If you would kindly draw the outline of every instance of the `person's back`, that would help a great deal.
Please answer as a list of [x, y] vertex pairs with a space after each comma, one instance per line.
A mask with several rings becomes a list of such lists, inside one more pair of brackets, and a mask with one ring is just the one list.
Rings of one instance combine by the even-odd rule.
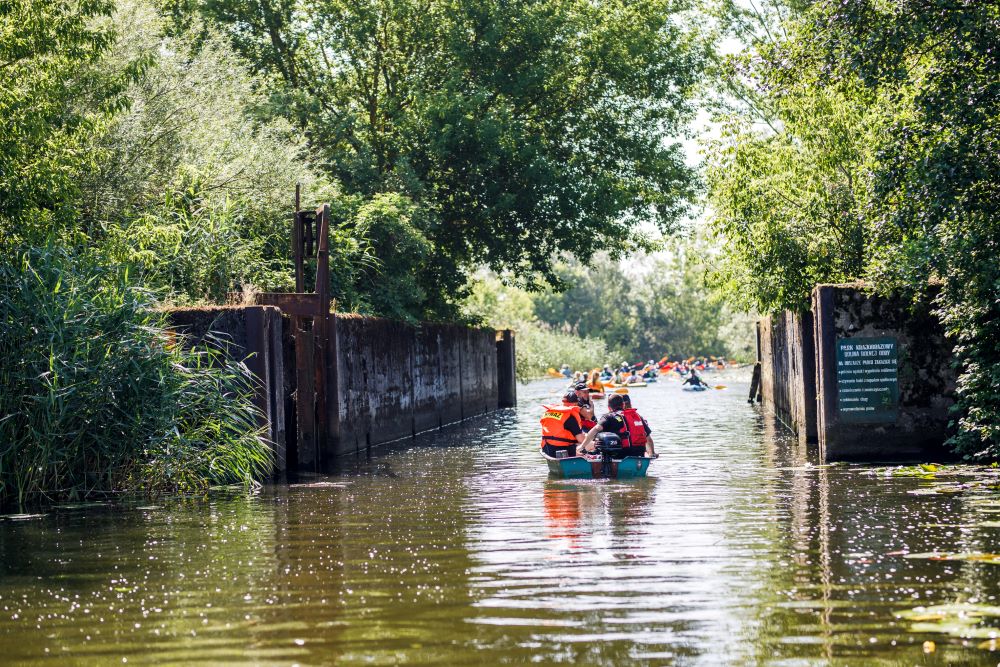
[[575, 456], [578, 445], [583, 442], [585, 438], [581, 424], [581, 409], [574, 392], [569, 392], [563, 398], [562, 405], [543, 405], [543, 413], [540, 422], [542, 428], [541, 447], [542, 451], [551, 457], [568, 456]]
[[602, 416], [595, 427], [588, 433], [581, 448], [593, 452], [593, 441], [599, 433], [613, 433], [620, 438], [622, 445], [622, 456], [647, 456], [652, 458], [656, 456], [651, 430], [647, 422], [632, 408], [630, 401], [627, 409], [625, 404], [627, 396], [615, 394], [608, 399], [609, 412]]

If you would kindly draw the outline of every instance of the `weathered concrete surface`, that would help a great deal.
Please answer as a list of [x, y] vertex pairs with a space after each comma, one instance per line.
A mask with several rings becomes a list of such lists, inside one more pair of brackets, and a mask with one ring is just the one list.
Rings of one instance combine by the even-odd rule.
[[[372, 446], [404, 438], [498, 408], [498, 337], [494, 330], [443, 324], [412, 326], [384, 319], [342, 314], [332, 316], [327, 369], [327, 435], [325, 448], [319, 439], [304, 435], [316, 422], [314, 414], [297, 414], [292, 394], [310, 388], [297, 386], [292, 320], [270, 305], [183, 309], [169, 312], [174, 326], [194, 344], [208, 343], [225, 350], [229, 357], [245, 362], [259, 382], [255, 399], [265, 418], [263, 422], [274, 445], [278, 469], [318, 469], [338, 455], [364, 452]], [[513, 377], [513, 334], [509, 335], [509, 374]], [[310, 350], [312, 338], [306, 330], [302, 339]], [[300, 397], [303, 406], [313, 405], [311, 396]]]
[[757, 336], [759, 360], [761, 365], [760, 394], [765, 408], [773, 411], [780, 422], [799, 436], [802, 442], [812, 443], [817, 441], [815, 372], [813, 317], [811, 313], [785, 312], [761, 319], [758, 323]]
[[255, 379], [254, 401], [262, 415], [261, 424], [266, 430], [266, 436], [272, 444], [277, 471], [285, 470], [286, 463], [286, 396], [282, 320], [280, 310], [270, 306], [220, 307], [206, 308], [180, 308], [167, 311], [168, 320], [187, 345], [212, 347], [223, 352], [228, 358], [245, 363]]
[[[813, 291], [813, 308], [816, 324], [817, 393], [819, 441], [823, 457], [828, 461], [841, 460], [927, 460], [948, 457], [942, 445], [948, 436], [949, 409], [954, 402], [955, 380], [951, 350], [939, 321], [928, 312], [913, 312], [902, 300], [871, 295], [860, 285], [819, 285]], [[854, 337], [892, 337], [898, 340], [898, 412], [894, 423], [874, 424], [845, 423], [839, 416], [836, 353], [836, 339]]]
[[331, 337], [331, 358], [335, 366], [328, 395], [330, 415], [327, 451], [321, 457], [328, 460], [339, 455], [363, 452], [372, 446], [412, 436], [419, 432], [449, 424], [496, 408], [498, 404], [496, 333], [493, 329], [474, 329], [456, 325], [426, 324], [416, 327], [385, 319], [337, 314]]

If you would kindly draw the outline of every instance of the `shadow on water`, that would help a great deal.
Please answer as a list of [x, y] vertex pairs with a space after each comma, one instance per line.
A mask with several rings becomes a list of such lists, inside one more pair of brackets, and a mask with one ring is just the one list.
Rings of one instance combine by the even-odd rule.
[[[902, 557], [901, 552], [965, 551], [988, 554], [1000, 550], [993, 490], [934, 494], [940, 480], [890, 476], [859, 466], [820, 466], [805, 448], [745, 402], [746, 382], [730, 377], [729, 390], [686, 394], [673, 380], [633, 392], [635, 405], [650, 419], [661, 455], [645, 480], [551, 480], [537, 450], [540, 404], [559, 395], [562, 381], [542, 381], [521, 388], [521, 406], [343, 460], [337, 469], [267, 487], [257, 496], [56, 507], [39, 518], [0, 521], [0, 654], [11, 663], [133, 663], [372, 664], [817, 665], [995, 665], [988, 640], [1000, 584], [993, 562]], [[959, 603], [964, 618], [933, 606]]]

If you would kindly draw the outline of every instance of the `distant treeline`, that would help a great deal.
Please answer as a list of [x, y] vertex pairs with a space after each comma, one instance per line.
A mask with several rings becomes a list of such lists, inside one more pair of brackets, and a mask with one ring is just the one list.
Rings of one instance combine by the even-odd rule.
[[479, 277], [467, 302], [469, 314], [499, 328], [514, 328], [517, 332], [518, 373], [523, 377], [543, 376], [547, 368], [568, 364], [574, 369], [588, 369], [609, 364], [616, 366], [622, 361], [659, 360], [665, 353], [677, 356], [721, 356], [740, 361], [751, 361], [755, 354], [753, 317], [729, 308], [706, 283], [708, 249], [703, 243], [677, 241], [669, 243], [667, 251], [623, 264], [601, 257], [589, 267], [576, 263], [561, 263], [556, 270], [561, 289], [530, 292], [505, 285], [492, 273]]

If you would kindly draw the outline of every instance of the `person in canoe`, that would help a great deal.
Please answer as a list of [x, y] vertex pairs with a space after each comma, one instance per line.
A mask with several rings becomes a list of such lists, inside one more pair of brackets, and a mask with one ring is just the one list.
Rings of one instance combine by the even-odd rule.
[[595, 409], [588, 385], [584, 381], [575, 385], [574, 389], [580, 409], [581, 425], [584, 431], [586, 431], [593, 427], [597, 423], [594, 419], [595, 413]]
[[589, 430], [577, 451], [582, 454], [584, 452], [593, 453], [596, 449], [594, 441], [601, 432], [617, 434], [623, 446], [622, 455], [626, 457], [631, 456], [655, 458], [656, 454], [651, 430], [646, 420], [640, 416], [634, 408], [626, 408], [624, 395], [614, 394], [608, 398], [609, 412], [601, 417], [596, 426]]
[[543, 405], [543, 413], [540, 422], [542, 428], [541, 447], [542, 451], [549, 456], [555, 458], [559, 457], [558, 452], [563, 451], [567, 457], [577, 456], [577, 447], [586, 439], [581, 423], [581, 409], [575, 392], [571, 391], [563, 397], [561, 405]]
[[693, 387], [697, 387], [701, 386], [707, 388], [708, 386], [700, 376], [695, 368], [692, 368], [689, 375], [682, 384], [682, 386], [687, 385], [692, 385]]
[[604, 388], [601, 379], [599, 371], [593, 370], [586, 385], [589, 391], [589, 398], [593, 400], [601, 400], [605, 398]]

